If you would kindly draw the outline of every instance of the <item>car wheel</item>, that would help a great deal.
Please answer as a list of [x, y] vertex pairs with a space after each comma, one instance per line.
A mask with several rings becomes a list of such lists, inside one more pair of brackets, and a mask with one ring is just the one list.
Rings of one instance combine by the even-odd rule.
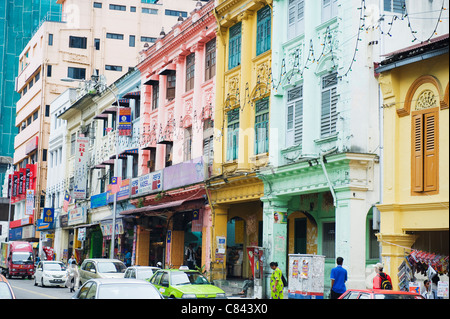
[[34, 281], [34, 286], [38, 286], [38, 284], [35, 276]]
[[45, 287], [44, 282], [42, 277], [41, 279], [41, 286], [44, 287]]

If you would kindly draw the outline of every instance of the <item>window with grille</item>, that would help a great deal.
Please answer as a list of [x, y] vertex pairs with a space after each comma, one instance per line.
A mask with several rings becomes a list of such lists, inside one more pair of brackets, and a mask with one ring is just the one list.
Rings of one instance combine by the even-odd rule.
[[337, 111], [337, 103], [338, 99], [337, 90], [337, 73], [332, 73], [332, 74], [322, 77], [321, 109], [321, 137], [326, 137], [336, 133]]
[[195, 70], [195, 53], [192, 53], [186, 57], [186, 91], [192, 90], [194, 88]]
[[241, 64], [241, 24], [240, 22], [229, 28], [229, 54], [228, 69], [231, 69]]
[[422, 111], [412, 112], [412, 155], [411, 176], [412, 180], [411, 185], [413, 193], [418, 193], [436, 191], [438, 190], [438, 108], [433, 108]]
[[305, 24], [304, 15], [305, 4], [305, 0], [289, 0], [288, 13], [288, 39], [291, 39], [304, 33]]
[[301, 145], [302, 141], [303, 133], [303, 87], [304, 86], [300, 85], [288, 91], [287, 96], [287, 108], [286, 143], [287, 147], [295, 145]]
[[212, 39], [206, 44], [205, 57], [205, 81], [209, 80], [215, 76], [216, 56], [216, 39]]
[[404, 9], [406, 5], [405, 2], [405, 0], [384, 0], [384, 11], [392, 12], [397, 13], [403, 14], [404, 13]]
[[263, 99], [259, 100], [255, 103], [255, 154], [260, 154], [267, 153], [269, 144], [268, 136], [269, 130], [269, 101], [268, 97]]
[[256, 51], [256, 55], [259, 55], [271, 49], [271, 10], [269, 6], [265, 6], [257, 12], [257, 36]]
[[228, 121], [227, 130], [227, 151], [226, 155], [227, 157], [227, 161], [231, 161], [237, 159], [238, 157], [239, 132], [239, 118], [240, 108], [237, 108], [227, 112], [227, 123]]

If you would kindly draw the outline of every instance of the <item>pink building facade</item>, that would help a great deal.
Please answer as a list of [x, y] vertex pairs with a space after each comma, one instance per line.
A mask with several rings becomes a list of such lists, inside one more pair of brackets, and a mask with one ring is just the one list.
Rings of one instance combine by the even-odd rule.
[[[213, 124], [215, 84], [216, 34], [215, 18], [212, 13], [214, 0], [202, 5], [198, 2], [197, 6], [184, 21], [180, 18], [176, 25], [166, 34], [162, 33], [154, 45], [141, 53], [141, 61], [137, 66], [141, 73], [141, 142], [139, 166], [139, 176], [160, 171], [162, 175], [163, 190], [162, 194], [146, 196], [131, 203], [140, 208], [124, 213], [139, 215], [144, 218], [155, 215], [164, 216], [168, 220], [165, 241], [164, 263], [168, 266], [178, 267], [183, 264], [193, 268], [192, 261], [186, 259], [186, 252], [191, 246], [197, 254], [195, 266], [209, 268], [210, 259], [209, 255], [211, 239], [210, 211], [205, 188], [205, 180], [209, 177], [212, 164]], [[148, 237], [144, 228], [138, 231], [138, 241]]]

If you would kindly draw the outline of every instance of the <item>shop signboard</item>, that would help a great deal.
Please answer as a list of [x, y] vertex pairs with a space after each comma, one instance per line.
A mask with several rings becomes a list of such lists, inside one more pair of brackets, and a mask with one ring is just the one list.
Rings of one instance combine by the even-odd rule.
[[168, 190], [184, 186], [195, 184], [204, 181], [204, 176], [203, 157], [200, 157], [181, 163], [172, 166], [166, 167], [163, 171], [164, 176], [163, 189]]
[[132, 180], [131, 185], [131, 197], [135, 197], [153, 193], [159, 192], [163, 190], [162, 185], [163, 187], [163, 174], [161, 170], [144, 175]]
[[41, 219], [38, 219], [37, 222], [37, 230], [39, 231], [43, 231], [51, 229], [53, 229], [53, 223], [48, 223], [43, 221], [45, 220]]
[[84, 241], [86, 238], [86, 227], [82, 227], [78, 228], [78, 241]]
[[133, 197], [138, 195], [139, 187], [139, 178], [135, 178], [131, 179], [131, 188], [130, 197]]
[[43, 222], [46, 223], [53, 223], [54, 221], [54, 208], [44, 208], [44, 215]]
[[26, 204], [25, 215], [29, 215], [27, 216], [33, 215], [34, 207], [34, 190], [32, 189], [27, 189], [26, 194]]
[[68, 214], [62, 214], [59, 216], [60, 226], [62, 228], [67, 227], [68, 225]]
[[22, 238], [26, 239], [29, 238], [34, 238], [35, 236], [35, 226], [33, 225], [28, 225], [23, 227], [22, 228]]
[[117, 199], [118, 201], [128, 199], [130, 195], [130, 179], [124, 179], [126, 180], [122, 180], [121, 183], [120, 188], [117, 194]]
[[20, 176], [19, 185], [19, 200], [25, 200], [26, 198], [26, 190], [25, 186], [26, 174], [26, 169], [24, 168], [20, 168], [19, 172]]
[[107, 198], [108, 192], [103, 192], [105, 193], [99, 193], [101, 194], [91, 196], [91, 200], [90, 201], [91, 205], [91, 209], [107, 205]]
[[[100, 223], [100, 227], [102, 231], [103, 236], [111, 236], [112, 234], [112, 220], [106, 220], [108, 221], [103, 221]], [[116, 235], [120, 235], [124, 233], [124, 230], [123, 223], [122, 219], [117, 219], [116, 222], [116, 226], [115, 233]]]
[[22, 239], [22, 234], [23, 228], [21, 227], [17, 228], [13, 228], [9, 230], [9, 240], [12, 241]]
[[89, 153], [89, 138], [78, 136], [77, 140], [75, 152], [74, 171], [74, 188], [73, 193], [75, 199], [86, 199], [86, 191], [88, 171], [88, 166], [87, 168]]
[[78, 207], [80, 208], [77, 208], [69, 210], [68, 215], [68, 225], [70, 226], [79, 224], [86, 223], [86, 219], [87, 215], [86, 213], [86, 209], [82, 207]]

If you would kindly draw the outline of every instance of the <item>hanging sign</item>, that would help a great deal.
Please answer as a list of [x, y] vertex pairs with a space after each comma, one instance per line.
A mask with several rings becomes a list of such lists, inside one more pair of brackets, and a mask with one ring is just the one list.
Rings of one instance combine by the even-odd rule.
[[119, 108], [119, 136], [131, 136], [131, 108], [127, 107], [123, 107], [125, 108]]
[[85, 137], [78, 137], [77, 140], [75, 153], [74, 174], [74, 187], [73, 194], [75, 199], [86, 199], [86, 190], [88, 171], [88, 166], [87, 168], [88, 161], [89, 139]]

